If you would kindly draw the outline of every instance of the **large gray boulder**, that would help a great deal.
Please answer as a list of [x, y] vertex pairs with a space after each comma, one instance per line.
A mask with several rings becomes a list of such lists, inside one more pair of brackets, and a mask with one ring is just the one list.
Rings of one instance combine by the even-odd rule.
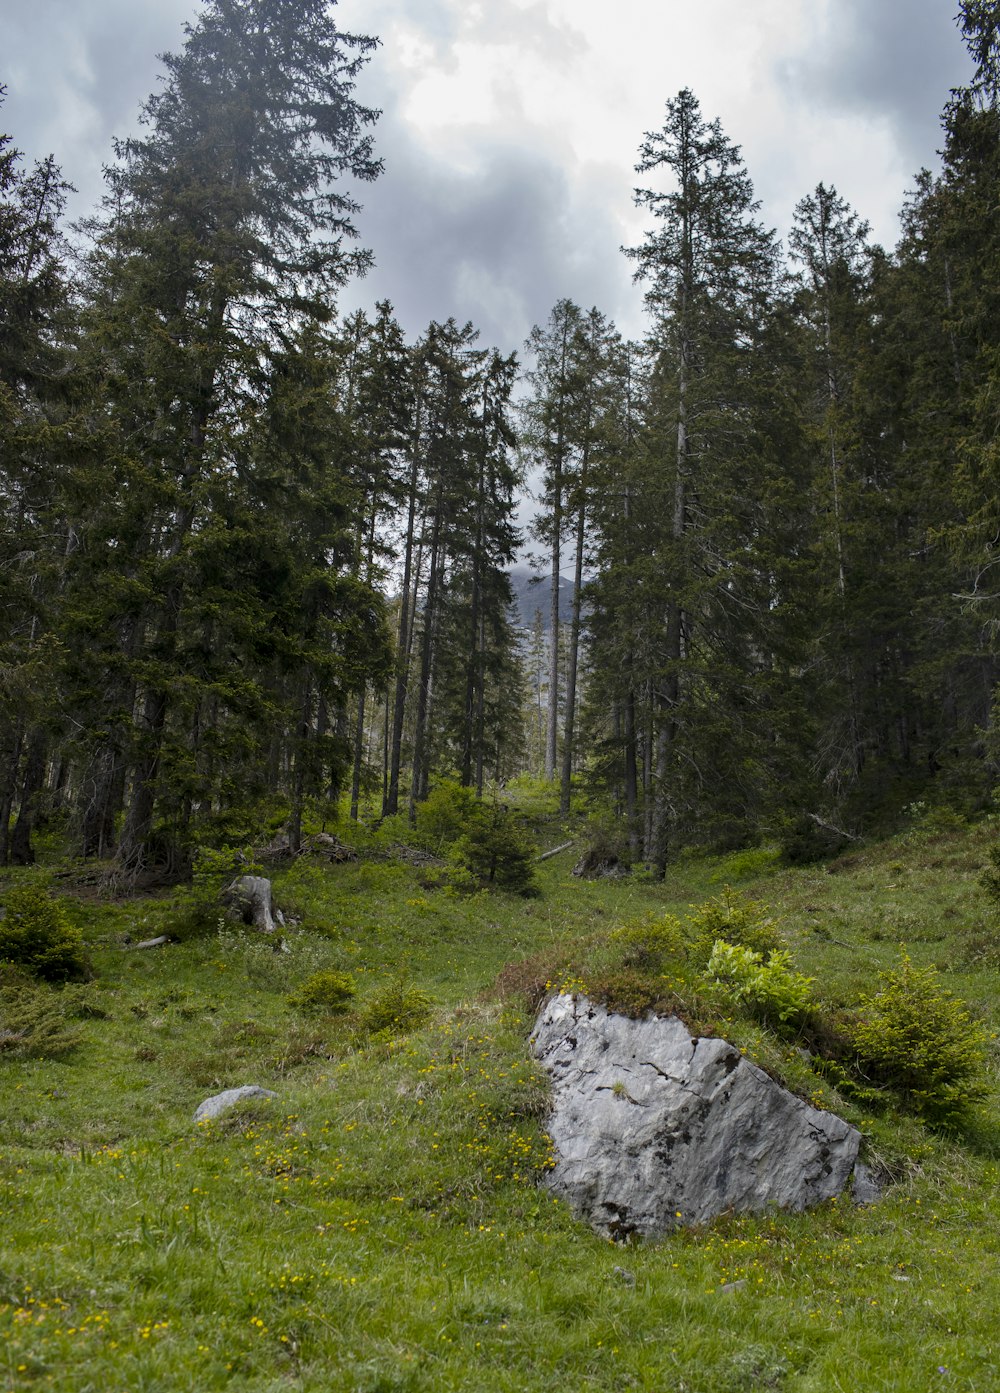
[[797, 1211], [840, 1195], [851, 1180], [861, 1138], [859, 1132], [834, 1114], [815, 1109], [786, 1091], [723, 1039], [693, 1038], [677, 1016], [632, 1021], [584, 998], [563, 994], [547, 1001], [535, 1025], [532, 1048], [552, 1079], [553, 1111], [548, 1126], [557, 1159], [549, 1184], [597, 1231], [614, 1239], [661, 1236], [682, 1225], [701, 1224], [726, 1211], [760, 1211], [770, 1207]]

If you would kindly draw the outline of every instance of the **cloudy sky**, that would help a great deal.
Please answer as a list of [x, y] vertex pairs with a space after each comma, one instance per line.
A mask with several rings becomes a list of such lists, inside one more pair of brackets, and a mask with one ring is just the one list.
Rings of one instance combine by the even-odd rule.
[[[894, 245], [902, 200], [916, 170], [936, 164], [940, 112], [950, 88], [966, 80], [970, 68], [953, 20], [957, 0], [618, 0], [614, 8], [604, 0], [340, 0], [337, 19], [343, 30], [379, 35], [382, 44], [359, 83], [358, 97], [383, 111], [377, 134], [386, 174], [363, 192], [362, 237], [376, 254], [377, 270], [350, 293], [351, 306], [391, 298], [407, 331], [416, 336], [432, 318], [472, 319], [485, 343], [515, 349], [562, 295], [602, 309], [628, 334], [642, 333], [641, 297], [619, 248], [640, 241], [645, 217], [631, 205], [636, 151], [643, 132], [661, 127], [665, 101], [687, 85], [742, 149], [768, 224], [785, 233], [796, 202], [821, 181], [833, 185], [871, 222], [876, 240]], [[71, 211], [85, 214], [98, 198], [112, 137], [132, 130], [140, 102], [156, 86], [158, 53], [181, 46], [181, 24], [198, 12], [194, 0], [7, 0], [0, 71], [9, 93], [0, 123], [31, 158], [53, 152], [79, 190]]]

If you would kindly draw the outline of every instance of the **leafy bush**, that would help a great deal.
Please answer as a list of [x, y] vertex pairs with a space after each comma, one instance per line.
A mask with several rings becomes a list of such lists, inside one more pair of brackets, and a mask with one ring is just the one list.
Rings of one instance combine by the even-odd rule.
[[397, 979], [370, 998], [360, 1013], [360, 1024], [372, 1034], [383, 1033], [402, 1034], [421, 1026], [431, 1017], [435, 1003], [430, 994], [418, 987]]
[[444, 781], [433, 788], [424, 802], [418, 805], [416, 820], [417, 840], [428, 849], [437, 852], [457, 841], [477, 812], [478, 805], [473, 791], [452, 781]]
[[348, 1010], [356, 992], [355, 981], [349, 973], [328, 969], [312, 973], [289, 998], [289, 1003], [293, 1008], [307, 1013], [338, 1014]]
[[791, 954], [785, 951], [773, 950], [765, 963], [761, 953], [744, 946], [720, 940], [714, 944], [706, 970], [708, 977], [719, 983], [730, 998], [764, 1023], [776, 1029], [799, 1022], [810, 1009], [812, 979], [791, 970]]
[[784, 948], [784, 939], [764, 904], [735, 894], [726, 886], [722, 894], [696, 907], [688, 917], [692, 941], [691, 949], [693, 960], [700, 966], [706, 966], [718, 941], [748, 949], [765, 957]]
[[87, 979], [92, 973], [80, 932], [70, 923], [64, 906], [38, 886], [27, 885], [14, 888], [7, 893], [4, 916], [0, 923], [0, 960], [24, 967], [35, 976], [50, 982]]
[[681, 957], [686, 953], [683, 928], [679, 920], [671, 915], [665, 915], [662, 919], [623, 925], [613, 931], [609, 941], [621, 951], [621, 959], [624, 965], [650, 972], [659, 972], [669, 959]]
[[905, 953], [897, 970], [880, 974], [881, 991], [860, 1001], [860, 1017], [849, 1029], [849, 1040], [862, 1066], [880, 1082], [900, 1090], [927, 1119], [946, 1125], [960, 1120], [970, 1106], [985, 1094], [983, 1031], [971, 1018], [964, 1004], [939, 984], [937, 971], [931, 966], [917, 968]]

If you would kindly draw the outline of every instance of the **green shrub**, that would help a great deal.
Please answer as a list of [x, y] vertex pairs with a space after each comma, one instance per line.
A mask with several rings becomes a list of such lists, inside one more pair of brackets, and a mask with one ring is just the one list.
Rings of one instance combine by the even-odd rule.
[[200, 846], [194, 850], [192, 861], [192, 877], [190, 887], [179, 892], [176, 898], [177, 912], [170, 925], [170, 936], [180, 941], [208, 935], [215, 931], [224, 912], [221, 900], [222, 892], [236, 877], [246, 874], [260, 874], [261, 868], [249, 846], [237, 847], [227, 846], [217, 849]]
[[533, 861], [534, 847], [508, 808], [501, 803], [487, 807], [478, 803], [467, 822], [464, 834], [453, 846], [451, 855], [454, 863], [474, 876], [481, 886], [529, 896], [537, 895]]
[[665, 915], [662, 919], [623, 925], [613, 931], [610, 936], [610, 943], [620, 950], [622, 963], [627, 967], [633, 967], [649, 972], [660, 972], [668, 960], [684, 956], [686, 950], [683, 928], [679, 920], [671, 915]]
[[383, 1033], [402, 1034], [418, 1028], [429, 1020], [434, 1008], [434, 999], [422, 989], [398, 979], [376, 993], [365, 1005], [360, 1014], [360, 1022], [363, 1028], [373, 1034]]
[[80, 1030], [68, 1024], [65, 996], [51, 987], [38, 985], [17, 970], [7, 967], [0, 976], [0, 1054], [20, 1058], [59, 1058], [75, 1049], [82, 1039]]
[[1000, 843], [990, 847], [987, 852], [988, 864], [981, 874], [979, 883], [996, 909], [1000, 909]]
[[784, 1026], [797, 1024], [810, 1009], [812, 979], [791, 970], [791, 954], [785, 951], [771, 950], [766, 963], [761, 953], [739, 944], [730, 943], [720, 939], [714, 944], [706, 970], [708, 977], [721, 985], [733, 1002], [744, 1007], [761, 1022], [779, 1030]]
[[457, 841], [462, 835], [470, 821], [475, 816], [478, 806], [473, 791], [452, 781], [443, 781], [432, 789], [425, 801], [417, 806], [416, 821], [417, 841], [428, 849], [437, 852]]
[[905, 953], [897, 970], [880, 974], [881, 991], [860, 1000], [860, 1018], [849, 1027], [849, 1040], [862, 1066], [878, 1081], [900, 1090], [923, 1115], [933, 1122], [949, 1124], [960, 1120], [970, 1106], [985, 1094], [984, 1061], [984, 1035], [962, 1002], [940, 985], [937, 972], [932, 966], [917, 968]]
[[718, 941], [748, 949], [765, 957], [785, 947], [784, 939], [764, 904], [735, 894], [726, 886], [722, 894], [694, 908], [688, 919], [692, 957], [698, 967], [706, 966]]
[[292, 1008], [306, 1013], [329, 1014], [338, 1014], [348, 1010], [356, 992], [356, 984], [349, 973], [328, 969], [312, 973], [288, 999]]
[[26, 885], [13, 888], [6, 897], [4, 918], [0, 921], [0, 960], [24, 967], [35, 976], [50, 982], [87, 979], [92, 973], [80, 932], [70, 923], [64, 906], [38, 886]]

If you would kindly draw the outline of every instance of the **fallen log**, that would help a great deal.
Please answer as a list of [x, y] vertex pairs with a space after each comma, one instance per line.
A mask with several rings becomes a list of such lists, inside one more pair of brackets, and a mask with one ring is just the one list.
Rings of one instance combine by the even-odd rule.
[[536, 861], [540, 863], [545, 861], [572, 847], [574, 843], [572, 839], [537, 856]]

